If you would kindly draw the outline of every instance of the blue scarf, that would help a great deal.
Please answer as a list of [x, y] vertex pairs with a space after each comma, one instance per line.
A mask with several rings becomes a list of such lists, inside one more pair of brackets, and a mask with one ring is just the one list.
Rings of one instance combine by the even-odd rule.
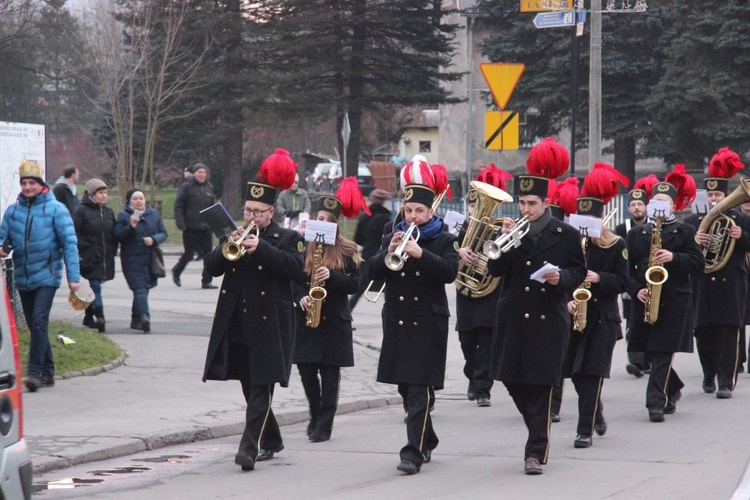
[[[433, 216], [431, 220], [423, 224], [418, 226], [420, 233], [420, 241], [423, 237], [426, 240], [434, 239], [441, 233], [443, 228], [443, 220], [437, 216]], [[395, 231], [398, 232], [405, 232], [411, 226], [403, 218], [396, 226]]]

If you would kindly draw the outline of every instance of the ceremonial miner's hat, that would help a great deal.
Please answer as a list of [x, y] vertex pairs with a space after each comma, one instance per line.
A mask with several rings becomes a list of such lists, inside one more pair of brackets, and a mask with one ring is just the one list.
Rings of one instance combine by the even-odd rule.
[[245, 199], [247, 201], [255, 201], [273, 206], [278, 191], [291, 188], [295, 178], [297, 163], [293, 161], [289, 155], [288, 151], [279, 148], [271, 155], [264, 160], [260, 168], [256, 181], [248, 182]]

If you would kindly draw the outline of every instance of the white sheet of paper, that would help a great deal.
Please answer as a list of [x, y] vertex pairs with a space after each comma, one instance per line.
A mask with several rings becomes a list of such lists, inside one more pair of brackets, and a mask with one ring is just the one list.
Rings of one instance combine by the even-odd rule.
[[305, 232], [305, 241], [312, 242], [319, 241], [318, 238], [323, 238], [323, 243], [331, 245], [335, 244], [336, 234], [338, 227], [337, 223], [315, 220], [308, 220]]
[[670, 212], [669, 206], [669, 202], [665, 200], [651, 200], [647, 206], [647, 213], [648, 217], [658, 217], [656, 216], [664, 217], [668, 216]]
[[535, 280], [541, 283], [547, 282], [545, 281], [547, 280], [541, 277], [550, 272], [559, 271], [559, 267], [553, 264], [548, 263], [539, 268], [538, 270], [531, 274], [530, 279]]
[[458, 236], [461, 228], [466, 218], [463, 214], [450, 210], [445, 213], [444, 222], [448, 227], [449, 232], [454, 235]]
[[602, 219], [590, 216], [577, 214], [571, 214], [568, 224], [579, 230], [581, 236], [594, 237], [598, 238], [601, 234], [602, 224]]
[[696, 192], [696, 197], [691, 207], [693, 213], [698, 214], [706, 214], [710, 208], [710, 203], [709, 205], [707, 190], [703, 189], [698, 189]]

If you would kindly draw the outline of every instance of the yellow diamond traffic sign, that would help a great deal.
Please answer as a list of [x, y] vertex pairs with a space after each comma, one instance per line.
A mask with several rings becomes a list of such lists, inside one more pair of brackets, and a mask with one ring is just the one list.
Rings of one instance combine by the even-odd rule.
[[488, 111], [485, 115], [485, 148], [491, 150], [517, 150], [519, 147], [519, 117], [517, 112], [501, 111]]
[[481, 63], [480, 68], [495, 100], [496, 104], [500, 110], [504, 110], [513, 91], [525, 68], [524, 63]]

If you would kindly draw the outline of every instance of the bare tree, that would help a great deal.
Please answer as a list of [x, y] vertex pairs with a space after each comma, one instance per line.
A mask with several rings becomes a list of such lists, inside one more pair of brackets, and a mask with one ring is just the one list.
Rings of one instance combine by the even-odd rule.
[[17, 39], [26, 35], [32, 30], [34, 26], [33, 22], [34, 16], [37, 10], [34, 0], [0, 0], [0, 54], [6, 45], [12, 43]]

